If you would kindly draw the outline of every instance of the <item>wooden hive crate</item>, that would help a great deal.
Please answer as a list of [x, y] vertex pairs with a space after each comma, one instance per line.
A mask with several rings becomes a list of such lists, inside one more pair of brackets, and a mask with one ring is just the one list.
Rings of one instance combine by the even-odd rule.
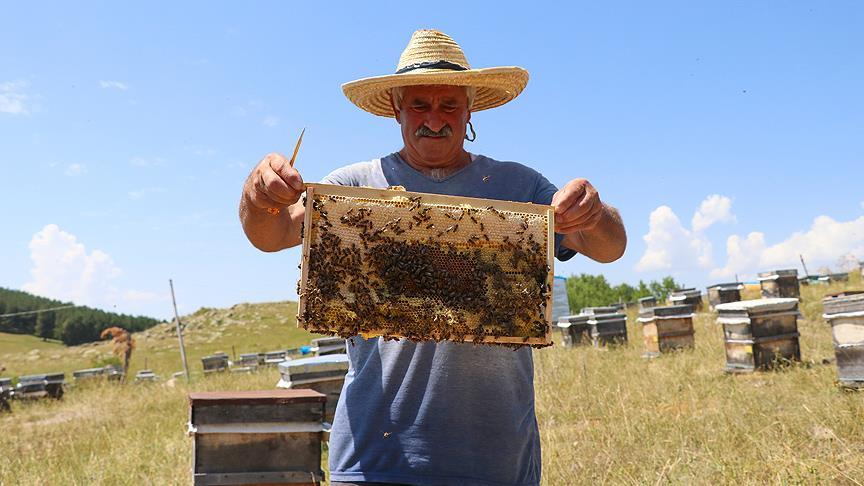
[[588, 322], [590, 315], [580, 314], [578, 315], [560, 316], [556, 326], [561, 331], [562, 337], [562, 343], [564, 347], [573, 347], [592, 342], [591, 335], [591, 328]]
[[677, 305], [673, 306], [659, 306], [642, 310], [639, 314], [637, 321], [643, 325], [643, 334], [646, 350], [645, 357], [655, 357], [661, 354], [675, 349], [690, 348], [694, 347], [693, 306], [689, 305]]
[[762, 298], [800, 298], [800, 291], [799, 282], [796, 269], [786, 269], [758, 273], [758, 279], [760, 283]]
[[347, 352], [346, 343], [346, 338], [338, 337], [330, 337], [316, 338], [311, 340], [311, 345], [315, 352], [315, 356], [322, 356], [334, 354], [344, 354]]
[[95, 380], [101, 378], [105, 375], [106, 369], [107, 368], [102, 367], [98, 368], [94, 368], [78, 370], [73, 371], [72, 375], [74, 382], [78, 383], [89, 380]]
[[669, 298], [670, 305], [676, 306], [677, 305], [689, 305], [693, 307], [694, 311], [701, 311], [703, 308], [703, 301], [701, 291], [694, 288], [690, 288], [686, 289], [682, 289], [676, 290], [670, 293]]
[[297, 359], [283, 362], [278, 365], [281, 377], [276, 387], [292, 389], [312, 389], [327, 396], [327, 405], [325, 413], [325, 421], [332, 423], [349, 365], [348, 355], [344, 354], [330, 354], [323, 356]]
[[193, 436], [193, 481], [195, 485], [297, 484], [318, 485], [324, 478], [320, 468], [325, 396], [312, 390], [266, 390], [262, 391], [201, 392], [190, 394], [189, 434]]
[[823, 299], [824, 317], [831, 326], [834, 347], [840, 385], [848, 388], [864, 389], [864, 291], [848, 291], [842, 293], [830, 295]]
[[591, 331], [592, 344], [596, 347], [610, 345], [623, 344], [627, 342], [626, 314], [617, 312], [615, 313], [599, 314], [591, 315], [588, 321]]
[[223, 353], [218, 353], [213, 355], [201, 358], [203, 370], [205, 374], [227, 371], [229, 366], [229, 358], [227, 354]]
[[751, 300], [720, 304], [715, 309], [718, 313], [717, 322], [723, 326], [726, 354], [726, 371], [731, 373], [742, 372], [751, 372], [758, 369], [769, 369], [779, 362], [800, 361], [799, 333], [797, 329], [798, 307], [798, 298], [772, 298]]
[[15, 391], [15, 398], [32, 399], [48, 397], [56, 399], [60, 399], [64, 396], [65, 377], [65, 373], [49, 373], [44, 374], [20, 376]]
[[551, 345], [551, 300], [553, 277], [554, 218], [552, 206], [389, 190], [316, 184], [307, 184], [298, 317], [298, 324], [309, 331], [340, 336], [382, 336], [386, 339], [439, 340], [539, 347]]
[[639, 308], [640, 311], [652, 308], [657, 306], [657, 301], [656, 297], [652, 296], [647, 296], [649, 297], [638, 298]]
[[736, 302], [741, 300], [741, 292], [744, 288], [744, 286], [736, 281], [735, 283], [724, 283], [712, 285], [706, 289], [708, 298], [709, 304], [712, 309], [716, 307], [717, 305], [730, 302]]
[[0, 378], [0, 412], [11, 412], [11, 407], [9, 403], [12, 397], [12, 393], [14, 389], [12, 385], [12, 378]]

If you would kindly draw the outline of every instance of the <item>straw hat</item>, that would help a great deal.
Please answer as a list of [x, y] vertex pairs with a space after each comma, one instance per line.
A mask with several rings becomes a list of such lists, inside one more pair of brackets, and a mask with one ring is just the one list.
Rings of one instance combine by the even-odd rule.
[[362, 109], [373, 114], [386, 117], [394, 117], [390, 99], [390, 90], [395, 87], [418, 85], [441, 85], [472, 86], [476, 88], [476, 94], [471, 111], [479, 111], [503, 105], [518, 96], [527, 84], [529, 76], [525, 69], [518, 67], [499, 67], [479, 69], [471, 69], [460, 46], [451, 38], [442, 32], [434, 30], [417, 30], [412, 36], [401, 56], [395, 74], [365, 78], [347, 83], [342, 86], [343, 92], [350, 101]]

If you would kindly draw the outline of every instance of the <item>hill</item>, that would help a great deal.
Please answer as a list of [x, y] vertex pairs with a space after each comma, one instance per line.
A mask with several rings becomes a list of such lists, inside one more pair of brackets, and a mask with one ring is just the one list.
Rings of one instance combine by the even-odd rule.
[[[201, 372], [201, 357], [220, 351], [237, 354], [268, 351], [306, 345], [315, 336], [296, 326], [296, 302], [276, 302], [274, 303], [239, 304], [226, 309], [203, 308], [180, 319], [185, 326], [184, 335], [188, 363], [192, 372]], [[0, 361], [7, 369], [5, 376], [64, 371], [69, 379], [73, 370], [101, 366], [113, 360], [110, 343], [105, 341], [67, 347], [51, 343], [43, 343], [37, 338], [0, 333]], [[136, 345], [130, 365], [131, 374], [146, 367], [165, 377], [183, 369], [174, 323], [162, 322], [144, 331], [133, 333]]]

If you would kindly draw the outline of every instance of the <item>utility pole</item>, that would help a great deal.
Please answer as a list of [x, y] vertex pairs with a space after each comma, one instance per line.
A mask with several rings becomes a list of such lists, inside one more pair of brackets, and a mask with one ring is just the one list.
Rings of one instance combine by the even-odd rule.
[[169, 284], [171, 292], [173, 307], [175, 315], [176, 330], [178, 335], [181, 356], [183, 367], [187, 382], [188, 384], [190, 381], [190, 376], [186, 357], [181, 324], [177, 308], [173, 285], [173, 281], [169, 278]]
[[806, 265], [804, 261], [803, 256], [802, 254], [799, 254], [799, 257], [805, 272], [805, 277], [809, 277], [809, 273], [807, 269]]

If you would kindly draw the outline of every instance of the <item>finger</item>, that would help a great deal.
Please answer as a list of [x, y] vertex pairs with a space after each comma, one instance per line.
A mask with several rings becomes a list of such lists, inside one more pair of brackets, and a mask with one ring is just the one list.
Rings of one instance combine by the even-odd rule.
[[279, 154], [273, 154], [276, 155], [269, 160], [269, 166], [282, 180], [296, 191], [300, 192], [306, 189], [302, 178], [297, 170], [292, 166], [291, 166], [289, 161]]
[[593, 215], [602, 209], [602, 203], [596, 198], [589, 201], [585, 207], [581, 203], [575, 207], [563, 217], [560, 223], [565, 225], [582, 223], [593, 217]]
[[555, 214], [561, 214], [569, 210], [571, 206], [577, 202], [584, 191], [584, 184], [578, 183], [568, 183], [564, 188], [555, 193], [551, 205], [555, 207]]
[[283, 205], [291, 205], [299, 199], [300, 191], [295, 190], [290, 186], [277, 174], [273, 171], [265, 167], [261, 172], [259, 186], [261, 191], [269, 198]]
[[285, 205], [270, 198], [262, 191], [258, 190], [258, 187], [254, 187], [249, 191], [247, 193], [249, 200], [254, 207], [261, 209], [266, 209], [283, 207]]
[[603, 211], [599, 211], [591, 216], [589, 219], [583, 222], [570, 223], [560, 226], [556, 225], [555, 233], [566, 234], [582, 231], [590, 230], [596, 227], [602, 219], [603, 215]]
[[565, 225], [572, 224], [587, 219], [595, 209], [596, 199], [593, 199], [584, 204], [581, 201], [573, 206], [565, 213], [556, 216], [556, 224]]

